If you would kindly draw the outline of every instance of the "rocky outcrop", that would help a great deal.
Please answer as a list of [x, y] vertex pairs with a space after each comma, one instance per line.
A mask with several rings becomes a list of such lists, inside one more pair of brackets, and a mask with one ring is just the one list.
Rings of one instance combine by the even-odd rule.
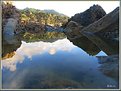
[[94, 5], [87, 10], [83, 12], [76, 14], [70, 18], [66, 24], [61, 27], [65, 28], [65, 34], [66, 34], [68, 38], [73, 38], [75, 35], [77, 38], [78, 35], [82, 36], [80, 35], [84, 36], [80, 33], [81, 30], [90, 24], [91, 24], [96, 21], [100, 19], [101, 18], [106, 15], [106, 14], [102, 7], [98, 5]]
[[[68, 22], [65, 28], [66, 30], [65, 32], [67, 33], [67, 37], [75, 38], [74, 37], [73, 37], [74, 33], [76, 33], [75, 37], [76, 37], [76, 39], [78, 34], [81, 38], [81, 35], [85, 36], [86, 33], [92, 33], [92, 34], [100, 32], [100, 31], [106, 33], [104, 32], [119, 30], [118, 25], [119, 27], [119, 21], [118, 23], [119, 19], [119, 8], [116, 8], [115, 10], [108, 14], [102, 17], [101, 20], [99, 17], [96, 21], [96, 18], [95, 21], [91, 23], [90, 23], [87, 21], [89, 23], [88, 26], [85, 27], [85, 25], [83, 25], [79, 22], [72, 19], [70, 19], [72, 20]], [[86, 11], [80, 14], [80, 15], [84, 13], [84, 15]], [[91, 22], [91, 18], [89, 18], [90, 20]], [[95, 13], [94, 11], [93, 13]], [[118, 33], [117, 31], [116, 33]], [[72, 36], [70, 36], [71, 34]]]
[[79, 34], [79, 36], [83, 36], [80, 32], [83, 28], [84, 27], [80, 25], [76, 22], [72, 21], [70, 21], [66, 27], [64, 32], [67, 36], [67, 38], [71, 40], [71, 38], [77, 37]]
[[13, 6], [11, 2], [5, 2], [7, 3], [3, 3], [2, 6], [2, 12], [3, 10], [2, 15], [2, 20], [3, 24], [1, 25], [3, 26], [2, 29], [3, 27], [2, 31], [3, 35], [3, 39], [4, 41], [3, 42], [10, 44], [14, 44], [16, 41], [16, 39], [14, 35], [14, 31], [16, 30], [16, 27], [18, 23], [20, 15], [19, 11], [14, 7], [16, 6]]
[[11, 2], [8, 2], [4, 3], [3, 1], [2, 6], [2, 57], [4, 58], [5, 56], [5, 59], [7, 54], [7, 57], [11, 57], [13, 56], [13, 52], [16, 51], [16, 50], [19, 46], [20, 48], [21, 42], [17, 36], [15, 34], [16, 27], [19, 21], [20, 14], [18, 10], [17, 10], [15, 6], [13, 6]]
[[83, 27], [87, 26], [92, 23], [98, 20], [104, 16], [106, 15], [106, 13], [101, 6], [97, 5], [94, 5], [87, 10], [83, 12], [76, 14], [68, 20], [69, 21], [65, 24], [65, 28], [66, 26], [70, 21], [74, 21], [81, 25], [81, 26], [85, 26]]
[[16, 28], [17, 20], [13, 18], [10, 18], [6, 21], [8, 21], [5, 26], [4, 29], [3, 34], [3, 38], [8, 44], [12, 44], [16, 41], [15, 40], [14, 32]]
[[[103, 13], [103, 9], [101, 9], [101, 7], [97, 5], [92, 6], [91, 8], [80, 14], [78, 14], [72, 17], [66, 25], [65, 30], [65, 32], [64, 32], [69, 40], [73, 42], [73, 43], [78, 45], [77, 43], [76, 44], [77, 39], [78, 41], [82, 38], [80, 37], [85, 37], [91, 41], [100, 49], [104, 51], [109, 55], [111, 55], [117, 53], [118, 53], [118, 47], [119, 49], [118, 45], [119, 41], [118, 43], [119, 31], [119, 7], [118, 7], [114, 10], [108, 14], [106, 15]], [[79, 20], [81, 16], [82, 16], [85, 15], [84, 19], [85, 19], [84, 21], [82, 18], [79, 22], [78, 20]], [[93, 13], [95, 17], [97, 15], [98, 18], [94, 18], [91, 15], [93, 15]], [[97, 13], [98, 11], [99, 12], [101, 16], [99, 17], [98, 17], [98, 13]], [[88, 16], [90, 15], [90, 17], [91, 18], [86, 17]], [[87, 18], [87, 24], [86, 22], [85, 20], [86, 20]], [[96, 13], [95, 11], [96, 9], [97, 11]], [[78, 42], [79, 44], [82, 44], [80, 43]], [[90, 11], [91, 13], [88, 12]], [[102, 11], [102, 16], [101, 14]], [[104, 14], [105, 16], [103, 16]], [[81, 45], [79, 45], [80, 47]], [[77, 16], [79, 17], [76, 17]]]

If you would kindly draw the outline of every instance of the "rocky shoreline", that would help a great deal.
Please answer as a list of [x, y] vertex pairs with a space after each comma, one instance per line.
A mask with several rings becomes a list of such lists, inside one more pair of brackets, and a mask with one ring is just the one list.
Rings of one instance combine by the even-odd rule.
[[[65, 36], [72, 42], [79, 47], [83, 47], [85, 49], [83, 50], [87, 50], [84, 46], [87, 44], [82, 44], [82, 39], [87, 41], [87, 43], [91, 43], [88, 41], [95, 43], [89, 46], [95, 46], [94, 53], [94, 54], [98, 52], [99, 50], [103, 50], [103, 48], [105, 52], [109, 54], [114, 53], [112, 54], [118, 53], [119, 45], [118, 46], [119, 40], [119, 22], [117, 19], [119, 18], [118, 13], [119, 13], [118, 9], [120, 8], [117, 8], [109, 14], [106, 14], [102, 7], [98, 5], [94, 5], [90, 7], [90, 8], [83, 12], [76, 14], [69, 19], [68, 19], [67, 23], [63, 24], [61, 25], [63, 26], [53, 26], [36, 22], [30, 21], [28, 23], [23, 21], [21, 21], [21, 14], [19, 10], [16, 7], [9, 3], [4, 4], [3, 2], [2, 6], [3, 10], [4, 11], [2, 16], [3, 16], [2, 22], [3, 22], [2, 26], [3, 30], [2, 29], [3, 36], [2, 36], [3, 38], [2, 42], [3, 50], [5, 50], [5, 45], [11, 45], [20, 44], [19, 42], [23, 39], [25, 38], [25, 40], [38, 40], [39, 38], [42, 39], [50, 39], [54, 38], [55, 39], [60, 37], [61, 38], [65, 38]], [[106, 24], [104, 20], [106, 20], [108, 17], [113, 17], [114, 15], [116, 16], [116, 20], [114, 20], [113, 25], [109, 24], [109, 26], [103, 29], [99, 26], [102, 26], [100, 23], [101, 22], [105, 24]], [[92, 30], [94, 29], [98, 29], [98, 27], [99, 27], [100, 31]], [[110, 20], [112, 20], [114, 19], [110, 18]], [[110, 47], [106, 49], [105, 47]], [[88, 50], [88, 52], [90, 52], [89, 49]], [[117, 51], [114, 51], [115, 49]], [[91, 30], [90, 28], [91, 25]], [[114, 50], [112, 50], [113, 48]], [[98, 23], [99, 21], [99, 24]], [[109, 52], [110, 51], [112, 52]]]

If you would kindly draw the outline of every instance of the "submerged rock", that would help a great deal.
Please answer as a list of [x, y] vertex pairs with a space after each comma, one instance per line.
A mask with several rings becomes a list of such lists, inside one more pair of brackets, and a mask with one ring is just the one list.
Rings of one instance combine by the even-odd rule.
[[98, 60], [99, 58], [99, 62], [101, 65], [99, 66], [99, 70], [104, 74], [115, 79], [116, 80], [118, 80], [119, 76], [119, 55], [114, 55], [110, 56], [97, 56]]

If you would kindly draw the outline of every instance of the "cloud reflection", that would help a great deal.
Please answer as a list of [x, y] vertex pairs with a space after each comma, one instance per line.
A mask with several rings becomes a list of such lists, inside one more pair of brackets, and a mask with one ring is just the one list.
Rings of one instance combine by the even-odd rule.
[[19, 46], [21, 47], [17, 49], [14, 56], [11, 58], [7, 58], [9, 59], [2, 60], [2, 67], [4, 67], [10, 70], [11, 71], [15, 71], [16, 69], [16, 64], [19, 63], [23, 63], [25, 57], [27, 57], [31, 60], [32, 60], [32, 56], [34, 55], [38, 55], [46, 53], [50, 53], [48, 54], [52, 55], [56, 54], [57, 51], [65, 51], [69, 52], [75, 47], [69, 40], [65, 39], [60, 39], [62, 40], [58, 40], [52, 43], [48, 42], [43, 42], [43, 41], [31, 43], [27, 43], [23, 41], [22, 42], [21, 46]]

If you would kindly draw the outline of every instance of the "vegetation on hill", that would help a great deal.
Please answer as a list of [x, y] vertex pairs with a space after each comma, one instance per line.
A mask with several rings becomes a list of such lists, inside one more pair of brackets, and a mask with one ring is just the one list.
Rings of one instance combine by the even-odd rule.
[[56, 38], [65, 37], [65, 36], [62, 32], [54, 31], [48, 32], [45, 27], [49, 25], [49, 26], [56, 27], [60, 27], [67, 22], [69, 17], [66, 16], [62, 14], [60, 14], [57, 12], [52, 10], [51, 9], [49, 13], [49, 10], [40, 10], [32, 8], [26, 8], [22, 10], [18, 9], [14, 6], [13, 6], [11, 2], [2, 2], [2, 15], [3, 27], [2, 27], [4, 31], [4, 28], [6, 24], [7, 23], [9, 18], [11, 18], [16, 19], [18, 24], [17, 25], [15, 30], [15, 34], [20, 34], [22, 38], [23, 39], [28, 40], [26, 39], [31, 40], [37, 39], [38, 40], [43, 38], [44, 39]]
[[69, 17], [63, 15], [58, 13], [52, 13], [54, 12], [51, 13], [52, 10], [51, 9], [49, 13], [49, 10], [46, 10], [46, 13], [43, 9], [43, 11], [41, 10], [30, 8], [26, 8], [22, 10], [20, 10], [21, 14], [21, 20], [25, 22], [36, 22], [40, 24], [49, 25], [53, 26], [57, 27], [55, 26], [60, 26], [65, 23], [67, 22]]

